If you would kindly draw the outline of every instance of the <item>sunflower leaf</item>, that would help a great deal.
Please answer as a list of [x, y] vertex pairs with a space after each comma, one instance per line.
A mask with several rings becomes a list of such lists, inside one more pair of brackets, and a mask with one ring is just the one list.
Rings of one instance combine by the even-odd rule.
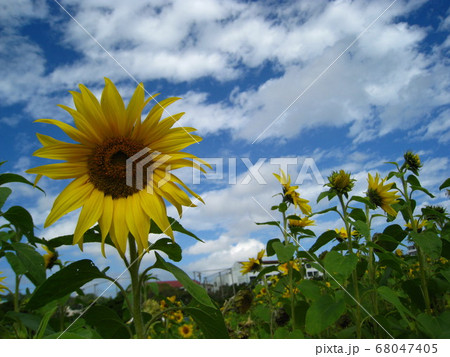
[[91, 260], [85, 259], [83, 260], [77, 261], [63, 268], [51, 276], [46, 280], [35, 290], [26, 307], [32, 310], [43, 306], [50, 302], [65, 296], [75, 291], [93, 279], [104, 278], [105, 276], [94, 264]]
[[175, 277], [184, 287], [191, 295], [191, 296], [201, 304], [212, 308], [216, 308], [214, 304], [211, 300], [204, 288], [197, 283], [191, 280], [189, 276], [182, 270], [176, 266], [166, 261], [155, 251], [156, 261], [153, 267], [167, 271], [174, 275]]
[[319, 236], [316, 241], [313, 245], [309, 250], [309, 252], [314, 252], [318, 250], [318, 249], [332, 240], [332, 239], [340, 237], [338, 233], [337, 233], [333, 230], [328, 230]]
[[1, 209], [12, 192], [12, 191], [10, 188], [6, 187], [0, 187], [0, 211]]
[[9, 173], [3, 173], [5, 174], [0, 174], [0, 186], [7, 183], [24, 183], [29, 185], [35, 187], [44, 193], [45, 193], [40, 187], [36, 186], [31, 182], [26, 179], [22, 176], [17, 174]]
[[27, 237], [29, 242], [34, 245], [34, 226], [32, 217], [28, 211], [24, 208], [20, 206], [13, 206], [8, 209], [2, 216], [7, 220], [13, 225], [14, 225], [17, 231], [23, 233]]
[[[187, 230], [175, 219], [171, 217], [168, 217], [169, 222], [172, 229], [172, 230], [189, 236], [203, 243], [205, 242], [199, 238], [193, 233]], [[162, 230], [158, 227], [156, 223], [152, 220], [151, 224], [150, 233], [155, 234], [163, 234]]]
[[206, 339], [228, 339], [229, 335], [224, 321], [221, 313], [219, 309], [204, 306], [200, 306], [196, 307], [195, 305], [191, 304], [191, 306], [185, 307], [183, 310], [188, 312], [195, 321], [202, 331]]
[[36, 286], [40, 285], [44, 282], [46, 278], [46, 274], [44, 264], [44, 260], [42, 256], [31, 246], [27, 244], [15, 242], [10, 244], [15, 251], [20, 262], [27, 272], [26, 273], [27, 278]]
[[180, 246], [176, 243], [172, 242], [172, 240], [168, 238], [161, 238], [154, 243], [148, 248], [151, 250], [158, 250], [163, 252], [166, 253], [169, 258], [174, 261], [177, 262], [181, 261], [182, 257], [182, 250]]
[[439, 188], [439, 190], [441, 190], [445, 188], [450, 187], [450, 178], [447, 178], [444, 182]]

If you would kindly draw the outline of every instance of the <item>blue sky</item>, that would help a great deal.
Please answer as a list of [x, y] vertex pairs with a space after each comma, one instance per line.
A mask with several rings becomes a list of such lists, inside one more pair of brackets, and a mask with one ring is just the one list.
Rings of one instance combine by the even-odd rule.
[[[39, 118], [53, 118], [70, 122], [70, 118], [56, 104], [73, 105], [69, 92], [82, 82], [97, 95], [101, 93], [104, 76], [113, 80], [127, 101], [140, 80], [150, 93], [162, 92], [158, 99], [177, 95], [184, 99], [168, 108], [170, 113], [187, 112], [180, 124], [196, 127], [205, 140], [187, 150], [203, 158], [224, 159], [224, 174], [201, 178], [200, 184], [193, 184], [190, 171], [180, 173], [205, 200], [206, 205], [187, 209], [180, 223], [206, 241], [203, 245], [181, 235], [176, 238], [185, 251], [181, 266], [188, 272], [231, 267], [234, 262], [255, 255], [276, 232], [253, 223], [272, 220], [259, 204], [268, 209], [277, 201], [271, 196], [280, 191], [273, 174], [280, 168], [269, 161], [275, 158], [297, 159], [298, 165], [289, 165], [290, 176], [299, 179], [301, 196], [310, 200], [314, 210], [325, 209], [327, 202], [313, 203], [323, 188], [317, 176], [298, 175], [306, 158], [311, 158], [324, 180], [334, 169], [350, 170], [358, 181], [354, 191], [361, 194], [366, 188], [367, 172], [386, 174], [390, 168], [384, 161], [400, 160], [407, 149], [420, 153], [424, 165], [421, 176], [424, 184], [437, 195], [434, 200], [418, 195], [420, 205], [432, 203], [449, 206], [444, 194], [438, 192], [439, 185], [449, 176], [448, 159], [450, 135], [450, 15], [448, 1], [427, 1], [239, 1], [235, 0], [113, 1], [68, 0], [60, 2], [21, 0], [0, 4], [0, 101], [1, 161], [8, 160], [2, 170], [23, 174], [26, 169], [40, 165], [45, 161], [31, 156], [39, 146], [35, 132], [66, 139], [56, 128], [31, 122]], [[44, 180], [40, 182], [47, 194], [17, 184], [8, 205], [22, 204], [33, 214], [38, 235], [48, 239], [73, 232], [78, 212], [66, 216], [47, 229], [42, 227], [54, 199], [67, 183]], [[111, 266], [111, 275], [122, 272], [120, 260], [112, 249], [107, 251], [108, 259], [102, 258], [99, 246], [86, 244], [84, 254], [75, 247], [65, 247], [58, 252], [64, 261], [91, 257], [99, 267]], [[326, 229], [341, 227], [336, 216], [328, 215], [321, 218], [314, 229], [319, 234]], [[265, 159], [257, 168], [267, 184], [262, 184], [253, 178], [246, 184], [247, 166]], [[236, 184], [228, 184], [228, 161], [236, 160], [237, 173]], [[3, 258], [0, 265], [11, 287], [12, 275]], [[171, 206], [168, 213], [176, 216]]]

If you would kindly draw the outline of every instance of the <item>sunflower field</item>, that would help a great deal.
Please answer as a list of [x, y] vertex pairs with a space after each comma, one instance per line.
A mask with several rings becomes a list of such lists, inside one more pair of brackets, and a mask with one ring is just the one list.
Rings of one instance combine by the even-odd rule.
[[[65, 133], [73, 142], [65, 142], [43, 134], [36, 134], [42, 146], [33, 154], [42, 159], [63, 161], [29, 169], [26, 173], [37, 175], [34, 183], [17, 174], [2, 172], [0, 176], [0, 259], [7, 261], [14, 273], [14, 288], [2, 285], [5, 276], [0, 273], [0, 338], [276, 338], [450, 338], [450, 225], [448, 213], [440, 206], [417, 207], [416, 194], [433, 196], [433, 191], [444, 190], [449, 195], [450, 179], [444, 180], [439, 188], [425, 188], [420, 181], [421, 160], [417, 154], [408, 151], [401, 162], [389, 162], [393, 170], [385, 177], [368, 174], [365, 196], [352, 195], [355, 180], [350, 173], [343, 170], [332, 172], [316, 201], [328, 200], [328, 208], [319, 212], [313, 212], [308, 200], [301, 197], [301, 188], [291, 185], [291, 177], [282, 171], [274, 174], [280, 185], [279, 204], [266, 208], [273, 220], [256, 224], [276, 227], [280, 234], [267, 242], [266, 248], [242, 264], [242, 274], [253, 274], [253, 280], [219, 303], [175, 264], [182, 260], [182, 248], [176, 243], [174, 232], [200, 240], [177, 220], [167, 215], [166, 203], [173, 205], [181, 218], [183, 208], [203, 200], [171, 171], [186, 167], [206, 172], [208, 163], [182, 150], [201, 140], [193, 128], [174, 126], [184, 113], [162, 118], [164, 109], [179, 98], [169, 98], [161, 101], [145, 114], [143, 109], [156, 95], [146, 99], [143, 84], [138, 85], [127, 106], [113, 83], [107, 78], [100, 100], [82, 84], [79, 92], [71, 92], [75, 107], [60, 106], [73, 116], [75, 127], [54, 119], [38, 119], [39, 123], [54, 125]], [[68, 213], [81, 208], [77, 225], [72, 235], [48, 238], [36, 237], [32, 214], [20, 206], [4, 207], [13, 192], [7, 185], [13, 183], [33, 186], [38, 191], [41, 176], [56, 180], [67, 179], [72, 180], [55, 200], [45, 223], [46, 228]], [[83, 250], [83, 243], [96, 244], [105, 256], [105, 244], [114, 247], [122, 259], [132, 283], [122, 287], [117, 278], [108, 275], [108, 268], [101, 270], [89, 259], [62, 263], [57, 250], [64, 246], [76, 244]], [[117, 297], [109, 299], [84, 294], [81, 288], [93, 279], [103, 279], [119, 290]], [[155, 281], [154, 269], [164, 270], [172, 274], [185, 290], [164, 293]], [[318, 217], [333, 214], [343, 222], [340, 229], [328, 229], [317, 236], [310, 228]], [[150, 266], [143, 266], [142, 259], [146, 254], [153, 254], [156, 261]], [[20, 285], [25, 276], [34, 287], [21, 292]], [[149, 234], [161, 234], [161, 238], [149, 244]], [[385, 224], [382, 232], [374, 232], [375, 222]], [[304, 239], [314, 240], [312, 246], [305, 250]], [[315, 276], [307, 276], [307, 269], [315, 269]], [[43, 256], [38, 251], [38, 246], [46, 250]], [[77, 305], [78, 313], [70, 314]], [[267, 258], [276, 263], [266, 264]]]

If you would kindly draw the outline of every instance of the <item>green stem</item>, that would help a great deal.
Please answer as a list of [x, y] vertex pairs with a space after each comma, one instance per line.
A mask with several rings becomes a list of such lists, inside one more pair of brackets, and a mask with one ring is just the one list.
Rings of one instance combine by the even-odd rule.
[[128, 240], [130, 249], [130, 263], [128, 268], [130, 273], [131, 279], [133, 302], [133, 306], [132, 310], [133, 320], [135, 327], [136, 332], [136, 336], [139, 340], [145, 338], [144, 333], [144, 329], [141, 311], [141, 287], [139, 284], [139, 268], [141, 259], [138, 255], [135, 243], [134, 238], [130, 235]]
[[[425, 264], [425, 260], [420, 248], [420, 247], [416, 246], [417, 254], [419, 262], [420, 273], [420, 277], [422, 288], [422, 292], [424, 297], [425, 305], [427, 313], [431, 314], [431, 307], [429, 294], [426, 277]], [[412, 209], [410, 199], [408, 195], [407, 188], [407, 184], [403, 174], [401, 178], [403, 189], [402, 195], [403, 194], [405, 199], [409, 217], [411, 223], [412, 231], [417, 233], [417, 228], [413, 213], [414, 213]]]
[[270, 333], [272, 339], [273, 337], [274, 332], [273, 325], [274, 315], [274, 311], [272, 303], [272, 300], [266, 276], [264, 276], [264, 282], [266, 290], [266, 294], [268, 301], [270, 309]]
[[293, 273], [293, 268], [290, 263], [288, 263], [289, 267], [289, 281], [290, 297], [291, 309], [292, 329], [293, 331], [295, 328], [296, 323], [295, 318], [295, 305], [294, 296], [293, 281], [292, 277]]
[[[374, 256], [374, 249], [371, 245], [369, 248], [368, 264], [369, 280], [372, 289], [371, 298], [373, 306], [374, 315], [378, 315], [379, 312], [378, 307], [378, 294], [376, 288], [377, 286], [376, 281], [374, 261], [375, 261]], [[369, 206], [367, 204], [365, 207], [366, 219], [368, 227], [369, 232], [369, 236], [367, 238], [367, 242], [372, 242], [372, 237], [370, 232], [371, 228], [371, 219], [369, 218], [370, 210]], [[378, 334], [378, 327], [379, 326], [375, 325], [375, 333]]]
[[20, 275], [16, 274], [15, 277], [15, 289], [13, 302], [14, 306], [14, 310], [15, 312], [19, 312], [20, 311], [19, 298], [19, 293], [20, 295], [19, 289], [21, 277]]
[[[356, 270], [352, 270], [352, 280], [354, 287], [354, 296], [357, 302], [356, 311], [356, 328], [357, 338], [361, 338], [361, 302], [358, 283]], [[347, 210], [347, 206], [345, 204], [341, 194], [338, 194], [339, 201], [340, 201], [343, 213], [345, 227], [347, 234], [347, 238], [348, 250], [350, 254], [353, 254], [352, 242], [351, 227], [349, 223]]]

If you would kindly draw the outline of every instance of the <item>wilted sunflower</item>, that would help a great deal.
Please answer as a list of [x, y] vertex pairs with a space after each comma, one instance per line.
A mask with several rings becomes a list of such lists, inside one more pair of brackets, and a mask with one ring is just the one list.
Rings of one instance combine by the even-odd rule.
[[371, 202], [377, 206], [382, 208], [388, 214], [395, 217], [398, 213], [390, 206], [400, 201], [396, 200], [401, 196], [396, 194], [396, 191], [389, 192], [394, 183], [384, 184], [386, 179], [380, 180], [379, 173], [376, 174], [375, 178], [372, 177], [370, 173], [368, 175], [368, 187], [367, 196]]
[[249, 262], [241, 262], [242, 267], [241, 272], [242, 274], [246, 274], [250, 272], [254, 272], [259, 270], [261, 268], [262, 262], [262, 258], [264, 255], [265, 251], [263, 248], [258, 254], [256, 259], [254, 258], [249, 258]]
[[342, 194], [347, 196], [348, 192], [349, 192], [353, 189], [355, 180], [351, 178], [351, 174], [344, 171], [343, 169], [339, 171], [333, 171], [331, 175], [328, 178], [329, 183], [325, 184], [337, 193], [342, 195]]
[[196, 129], [181, 127], [172, 128], [184, 113], [180, 113], [161, 120], [164, 109], [179, 98], [168, 98], [154, 106], [142, 122], [141, 119], [142, 111], [152, 97], [145, 100], [143, 84], [139, 84], [126, 108], [117, 88], [109, 79], [105, 78], [105, 85], [100, 101], [84, 86], [80, 84], [80, 92], [71, 92], [76, 109], [58, 105], [72, 115], [75, 127], [54, 119], [40, 119], [36, 122], [56, 125], [77, 143], [66, 143], [45, 135], [36, 134], [43, 146], [33, 154], [38, 157], [66, 161], [62, 163], [46, 165], [27, 170], [27, 173], [38, 175], [37, 180], [43, 175], [53, 179], [74, 179], [56, 199], [44, 226], [48, 227], [64, 215], [82, 207], [74, 234], [73, 244], [78, 243], [82, 249], [83, 234], [98, 221], [102, 236], [102, 252], [104, 256], [104, 242], [108, 233], [122, 257], [126, 250], [128, 234], [132, 233], [140, 253], [148, 247], [148, 238], [151, 218], [161, 230], [173, 239], [173, 234], [167, 215], [164, 199], [173, 204], [181, 215], [183, 206], [194, 206], [191, 200], [178, 184], [202, 202], [200, 197], [191, 190], [177, 177], [169, 171], [189, 166], [204, 171], [194, 160], [207, 164], [195, 156], [179, 151], [202, 139], [198, 136], [189, 134]]
[[305, 199], [300, 198], [299, 193], [295, 191], [299, 186], [291, 186], [291, 179], [290, 175], [286, 175], [281, 169], [281, 176], [277, 174], [273, 173], [273, 174], [281, 184], [283, 187], [283, 195], [284, 201], [290, 202], [292, 205], [293, 203], [296, 208], [299, 207], [303, 214], [308, 215], [312, 213], [311, 207], [307, 204], [309, 201]]
[[179, 334], [184, 338], [189, 338], [192, 336], [193, 332], [193, 326], [190, 324], [185, 324], [181, 326], [178, 329]]

